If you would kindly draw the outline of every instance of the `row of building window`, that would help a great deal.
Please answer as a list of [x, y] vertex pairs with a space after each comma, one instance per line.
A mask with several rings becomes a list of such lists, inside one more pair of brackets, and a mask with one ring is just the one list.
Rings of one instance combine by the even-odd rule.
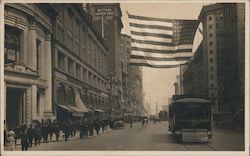
[[[215, 19], [216, 21], [224, 19], [223, 18], [223, 14], [220, 14], [216, 16]], [[208, 16], [208, 21], [212, 21], [213, 19], [213, 17], [212, 16]]]
[[[107, 85], [107, 83], [95, 74], [83, 67], [79, 64], [75, 62], [71, 59], [66, 57], [65, 55], [58, 51], [58, 68], [65, 72], [66, 72], [72, 76], [73, 76], [78, 79], [83, 81], [88, 84], [101, 89], [104, 91], [106, 91]], [[67, 66], [67, 70], [66, 68]]]
[[[94, 68], [99, 72], [103, 74], [107, 73], [107, 67], [102, 65], [106, 63], [107, 63], [107, 59], [106, 55], [102, 50], [102, 49], [95, 40], [91, 36], [88, 31], [88, 30], [85, 25], [81, 23], [79, 19], [75, 17], [73, 12], [69, 7], [66, 12], [65, 18], [63, 18], [63, 24], [59, 21], [57, 21], [57, 36], [56, 34], [57, 40], [58, 40], [66, 45], [69, 49], [73, 51], [74, 54], [78, 56], [83, 60], [87, 62], [90, 66]], [[64, 36], [66, 36], [65, 40]]]

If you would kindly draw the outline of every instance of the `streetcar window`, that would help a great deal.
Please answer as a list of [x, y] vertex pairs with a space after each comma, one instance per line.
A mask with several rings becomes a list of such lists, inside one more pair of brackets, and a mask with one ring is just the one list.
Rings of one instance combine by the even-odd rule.
[[197, 106], [191, 105], [193, 106], [185, 106], [179, 107], [175, 109], [176, 119], [180, 119], [195, 120], [206, 120], [210, 118], [210, 109], [208, 109], [208, 108], [204, 106], [200, 106], [196, 105]]

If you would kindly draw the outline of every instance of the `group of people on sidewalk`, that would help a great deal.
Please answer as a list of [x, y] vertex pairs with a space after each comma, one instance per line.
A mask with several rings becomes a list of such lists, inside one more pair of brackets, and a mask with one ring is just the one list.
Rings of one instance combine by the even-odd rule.
[[[94, 130], [97, 135], [100, 133], [100, 129], [103, 133], [104, 132], [109, 124], [108, 120], [97, 120], [99, 119], [91, 120], [86, 120], [82, 121], [78, 120], [74, 120], [74, 121], [69, 119], [69, 120], [58, 122], [55, 119], [52, 123], [50, 119], [46, 122], [42, 121], [41, 122], [37, 121], [32, 124], [29, 125], [29, 128], [26, 124], [19, 126], [10, 126], [8, 127], [8, 131], [4, 129], [4, 145], [7, 151], [8, 150], [16, 150], [16, 148], [18, 140], [20, 140], [21, 146], [22, 151], [27, 151], [29, 147], [30, 149], [34, 143], [35, 147], [36, 145], [40, 145], [40, 143], [48, 143], [48, 139], [51, 141], [58, 141], [61, 133], [59, 132], [62, 132], [62, 136], [66, 142], [71, 136], [71, 138], [76, 136], [76, 132], [79, 131], [80, 135], [80, 139], [86, 139], [90, 136], [94, 136]], [[55, 135], [55, 137], [52, 136]], [[55, 138], [54, 140], [52, 139]]]
[[[8, 126], [8, 130], [4, 130], [4, 145], [7, 150], [16, 150], [16, 147], [20, 141], [22, 151], [26, 151], [34, 145], [35, 146], [39, 145], [42, 143], [48, 143], [48, 139], [51, 141], [58, 141], [60, 136], [63, 137], [63, 140], [68, 141], [69, 138], [75, 137], [77, 132], [79, 132], [80, 139], [87, 139], [91, 136], [100, 134], [100, 132], [104, 133], [107, 128], [115, 129], [115, 124], [118, 119], [110, 119], [88, 119], [80, 120], [76, 119], [72, 120], [70, 119], [63, 121], [59, 122], [55, 120], [54, 121], [48, 120], [45, 123], [42, 119], [40, 123], [39, 121], [35, 121], [28, 126], [24, 124], [20, 126]], [[129, 119], [131, 120], [126, 120], [122, 119], [124, 123], [130, 124], [131, 129], [133, 126], [133, 122], [138, 120]], [[143, 128], [147, 121], [142, 118], [142, 122]]]

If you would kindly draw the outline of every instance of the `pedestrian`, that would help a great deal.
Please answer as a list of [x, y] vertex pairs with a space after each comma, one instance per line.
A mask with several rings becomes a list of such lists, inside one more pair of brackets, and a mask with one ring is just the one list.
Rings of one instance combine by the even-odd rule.
[[68, 141], [69, 136], [70, 132], [69, 123], [67, 120], [65, 123], [64, 121], [63, 130], [65, 138], [65, 141]]
[[15, 133], [15, 146], [18, 138], [19, 140], [21, 137], [20, 127], [19, 127], [16, 125], [15, 124], [13, 129]]
[[33, 129], [34, 134], [35, 146], [38, 144], [39, 145], [40, 145], [42, 134], [41, 127], [40, 129], [40, 124], [37, 123], [35, 126], [34, 131]]
[[80, 139], [84, 139], [85, 135], [84, 137], [85, 133], [84, 135], [85, 129], [84, 131], [85, 127], [83, 121], [80, 126]]
[[93, 129], [94, 131], [94, 127], [93, 122], [94, 121], [90, 120], [89, 125], [89, 132], [90, 136], [93, 136], [94, 132]]
[[15, 133], [12, 128], [13, 127], [10, 127], [8, 132], [7, 135], [7, 141], [6, 139], [7, 143], [8, 150], [12, 151], [15, 150]]
[[34, 131], [33, 126], [31, 123], [30, 126], [27, 131], [28, 138], [29, 144], [30, 149], [32, 146], [34, 135], [33, 129]]
[[41, 131], [42, 129], [42, 135], [44, 142], [44, 143], [48, 143], [48, 133], [49, 135], [48, 125], [46, 124], [42, 124]]
[[133, 119], [131, 117], [130, 122], [130, 128], [133, 128]]
[[84, 136], [87, 140], [88, 138], [89, 127], [87, 122], [84, 122]]
[[48, 126], [48, 132], [50, 140], [51, 141], [53, 136], [54, 130], [54, 128], [50, 120], [49, 121], [47, 124]]
[[102, 120], [101, 124], [102, 132], [103, 133], [104, 133], [105, 127], [105, 120]]
[[99, 133], [100, 129], [100, 125], [98, 120], [96, 120], [94, 124], [94, 126], [97, 136]]
[[53, 129], [54, 134], [55, 132], [56, 137], [56, 141], [58, 141], [60, 135], [60, 131], [58, 121], [57, 123], [55, 119], [52, 124], [53, 126], [52, 125]]
[[7, 134], [5, 128], [4, 130], [4, 146], [6, 146], [7, 140]]
[[22, 151], [27, 151], [29, 146], [28, 138], [27, 131], [27, 126], [26, 125], [22, 125], [20, 129], [21, 129], [21, 141]]
[[143, 118], [142, 120], [142, 128], [143, 128], [145, 124], [145, 120]]

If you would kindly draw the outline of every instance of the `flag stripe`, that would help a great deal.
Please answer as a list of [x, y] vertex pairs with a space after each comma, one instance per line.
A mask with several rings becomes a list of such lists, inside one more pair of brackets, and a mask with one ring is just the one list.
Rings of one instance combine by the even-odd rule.
[[157, 53], [167, 54], [170, 53], [168, 54], [174, 53], [185, 52], [189, 53], [193, 51], [190, 49], [186, 49], [172, 50], [161, 50], [151, 49], [145, 48], [131, 47], [132, 52], [133, 50], [146, 52]]
[[135, 63], [129, 62], [129, 65], [136, 66], [144, 66], [154, 68], [175, 68], [181, 66], [179, 65], [153, 65], [146, 63]]
[[141, 32], [131, 31], [131, 34], [135, 35], [144, 36], [149, 36], [163, 38], [172, 38], [172, 35], [164, 34], [150, 33], [145, 32]]
[[151, 41], [157, 41], [161, 42], [172, 43], [172, 38], [165, 38], [157, 37], [147, 36], [135, 35], [131, 34], [131, 38], [134, 39], [138, 40]]
[[133, 32], [148, 33], [160, 34], [173, 35], [173, 31], [171, 30], [167, 30], [155, 29], [143, 28], [131, 27], [131, 29]]
[[129, 19], [130, 24], [131, 23], [135, 23], [145, 25], [151, 25], [158, 26], [156, 25], [168, 27], [173, 27], [173, 23], [171, 22], [156, 21], [151, 21], [143, 20], [133, 19]]
[[128, 15], [129, 19], [136, 19], [141, 20], [154, 21], [169, 22], [173, 21], [170, 19], [157, 18], [153, 17], [148, 17], [133, 15], [130, 14]]
[[130, 62], [133, 63], [139, 63], [137, 64], [143, 63], [147, 63], [153, 65], [161, 66], [161, 65], [165, 66], [163, 65], [178, 65], [183, 64], [187, 62], [187, 60], [177, 61], [156, 61], [152, 60], [138, 59], [130, 59]]
[[148, 44], [161, 45], [171, 46], [173, 44], [171, 43], [165, 42], [161, 42], [146, 40], [140, 40], [132, 39], [132, 42], [144, 44]]
[[168, 58], [183, 57], [191, 57], [194, 55], [190, 52], [186, 52], [174, 53], [153, 53], [140, 51], [136, 51], [132, 50], [131, 53], [131, 57], [132, 55], [143, 56], [151, 57], [160, 58]]
[[186, 61], [190, 59], [192, 57], [177, 57], [169, 58], [157, 57], [143, 56], [135, 55], [131, 55], [130, 58], [133, 59], [142, 59], [156, 61], [178, 61], [185, 60]]
[[153, 29], [169, 30], [173, 30], [173, 27], [168, 27], [160, 25], [145, 25], [134, 23], [129, 23], [130, 27], [144, 28]]
[[145, 48], [159, 50], [167, 50], [165, 51], [169, 50], [171, 51], [185, 49], [191, 49], [192, 51], [192, 45], [188, 44], [189, 45], [184, 45], [172, 46], [160, 45], [148, 44], [144, 44], [133, 42], [131, 43], [132, 47]]

